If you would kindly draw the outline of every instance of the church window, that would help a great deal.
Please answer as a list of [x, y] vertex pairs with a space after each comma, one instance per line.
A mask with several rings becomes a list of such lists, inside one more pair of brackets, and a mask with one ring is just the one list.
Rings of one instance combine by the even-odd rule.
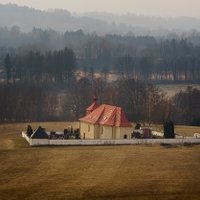
[[103, 127], [101, 127], [101, 134], [103, 134]]

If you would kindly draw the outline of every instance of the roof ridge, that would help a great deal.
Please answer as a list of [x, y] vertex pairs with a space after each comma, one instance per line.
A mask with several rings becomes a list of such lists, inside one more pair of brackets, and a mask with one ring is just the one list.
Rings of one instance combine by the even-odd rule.
[[81, 121], [87, 122], [88, 123], [105, 125], [110, 126], [126, 127], [132, 126], [130, 122], [127, 120], [126, 116], [121, 107], [104, 104], [102, 104], [96, 109], [92, 112], [84, 117], [79, 119]]
[[119, 107], [117, 107], [116, 120], [115, 124], [116, 126], [120, 126], [121, 124], [121, 108]]
[[114, 115], [114, 126], [116, 126], [116, 117], [117, 113], [116, 115], [117, 111], [117, 107], [116, 106], [113, 113]]
[[106, 104], [102, 104], [102, 106], [104, 106], [102, 111], [98, 119], [98, 124], [102, 119], [103, 117], [101, 116], [104, 116], [105, 108], [106, 108]]

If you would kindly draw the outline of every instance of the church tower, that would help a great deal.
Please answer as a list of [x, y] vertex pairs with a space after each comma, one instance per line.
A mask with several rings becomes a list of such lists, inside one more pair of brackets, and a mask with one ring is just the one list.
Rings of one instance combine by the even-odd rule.
[[97, 108], [99, 107], [98, 101], [97, 103], [98, 98], [96, 94], [96, 86], [95, 89], [93, 98], [94, 102], [90, 105], [92, 106], [89, 106], [86, 110], [86, 115], [90, 114], [92, 112]]

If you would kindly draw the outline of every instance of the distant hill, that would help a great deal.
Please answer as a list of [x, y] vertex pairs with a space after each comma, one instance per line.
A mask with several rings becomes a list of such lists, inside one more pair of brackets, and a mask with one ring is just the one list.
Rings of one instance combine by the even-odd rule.
[[138, 15], [133, 14], [121, 15], [106, 13], [102, 13], [94, 12], [82, 14], [73, 14], [66, 10], [58, 9], [46, 11], [37, 10], [32, 8], [25, 7], [21, 7], [16, 5], [10, 4], [5, 4], [7, 5], [0, 4], [0, 26], [2, 27], [7, 26], [9, 29], [13, 26], [19, 26], [22, 32], [29, 32], [33, 30], [33, 27], [45, 29], [51, 29], [63, 33], [66, 31], [70, 31], [83, 30], [84, 33], [91, 33], [95, 32], [99, 35], [111, 34], [126, 35], [142, 35], [163, 36], [173, 32], [180, 34], [189, 30], [196, 29], [194, 30], [200, 31], [200, 19], [186, 17], [176, 18], [167, 18], [153, 17]]
[[109, 13], [99, 12], [89, 12], [82, 15], [85, 16], [90, 17], [94, 19], [99, 19], [105, 21], [106, 21], [110, 24], [114, 22], [117, 25], [121, 24], [125, 24], [129, 26], [137, 27], [137, 26], [141, 27], [145, 27], [151, 29], [167, 29], [171, 30], [173, 29], [178, 30], [176, 29], [189, 30], [196, 29], [200, 30], [200, 19], [192, 17], [181, 17], [171, 18], [173, 17], [164, 18], [152, 16], [137, 15], [132, 13], [124, 14], [122, 15]]
[[66, 10], [57, 9], [52, 11], [41, 11], [26, 7], [20, 7], [16, 5], [10, 4], [8, 4], [4, 5], [0, 4], [0, 26], [4, 27], [5, 26], [9, 28], [10, 28], [15, 25], [20, 27], [21, 31], [24, 32], [28, 32], [32, 31], [33, 27], [45, 29], [52, 29], [63, 33], [66, 31], [75, 31], [81, 29], [86, 32], [97, 31], [101, 28], [101, 27], [106, 29], [108, 25], [107, 23], [100, 20], [94, 19], [87, 17], [79, 17], [81, 18], [74, 17]]

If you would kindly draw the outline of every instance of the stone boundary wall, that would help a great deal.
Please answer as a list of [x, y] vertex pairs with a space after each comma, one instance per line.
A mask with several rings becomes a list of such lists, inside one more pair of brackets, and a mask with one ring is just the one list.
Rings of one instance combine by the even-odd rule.
[[30, 143], [29, 141], [30, 146], [39, 146], [50, 145], [49, 142], [51, 140], [47, 139], [30, 139]]
[[191, 144], [200, 144], [200, 140], [198, 139], [193, 138], [190, 138], [186, 139], [119, 139], [101, 140], [102, 139], [94, 140], [81, 140], [83, 139], [77, 140], [49, 140], [49, 145], [69, 145], [67, 146], [74, 145], [96, 145], [128, 145], [147, 144], [162, 144], [160, 143], [167, 144], [182, 144], [186, 143]]
[[25, 138], [28, 143], [30, 143], [30, 138], [26, 135], [26, 131], [23, 131], [22, 133], [22, 137]]
[[43, 146], [47, 145], [56, 146], [75, 146], [94, 145], [129, 145], [148, 144], [194, 144], [200, 144], [200, 139], [196, 138], [192, 138], [168, 139], [108, 139], [110, 140], [102, 139], [84, 139], [86, 140], [82, 139], [62, 140], [58, 140], [40, 139], [32, 139], [27, 136], [25, 131], [22, 132], [22, 137], [25, 138], [30, 145], [31, 146]]

